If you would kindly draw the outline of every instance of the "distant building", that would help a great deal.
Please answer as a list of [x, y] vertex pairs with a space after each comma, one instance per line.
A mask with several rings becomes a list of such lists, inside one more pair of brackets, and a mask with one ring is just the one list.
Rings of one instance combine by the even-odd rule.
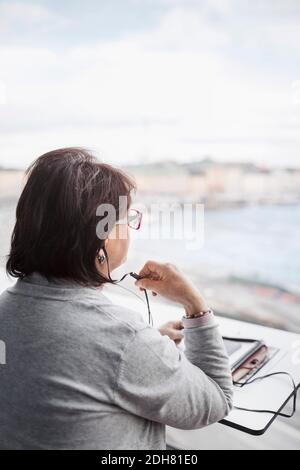
[[208, 158], [202, 161], [182, 164], [175, 162], [168, 162], [134, 166], [129, 168], [136, 178], [141, 195], [155, 195], [176, 197], [181, 201], [191, 200], [202, 201], [211, 206], [246, 204], [283, 204], [300, 202], [300, 169], [273, 169], [259, 166], [249, 163], [218, 163]]

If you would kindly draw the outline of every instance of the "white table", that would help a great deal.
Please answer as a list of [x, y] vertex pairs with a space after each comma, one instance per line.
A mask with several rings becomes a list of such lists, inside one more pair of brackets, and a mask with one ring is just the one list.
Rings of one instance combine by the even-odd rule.
[[[299, 360], [300, 354], [296, 354], [300, 349], [300, 335], [295, 334], [238, 321], [225, 318], [217, 317], [223, 336], [241, 338], [263, 339], [269, 347], [275, 347], [280, 350], [274, 357], [256, 376], [257, 377], [271, 373], [284, 371], [291, 373], [298, 387], [300, 384], [300, 365]], [[254, 383], [243, 388], [235, 387], [234, 400], [234, 406], [253, 409], [263, 409], [281, 411], [287, 404], [291, 398], [293, 391], [291, 382], [288, 377], [279, 376]], [[252, 413], [234, 410], [221, 424], [225, 425], [256, 436], [264, 434], [274, 421], [275, 417], [269, 414]], [[163, 303], [158, 300], [150, 299], [155, 327], [167, 321], [181, 319], [183, 312], [179, 307]], [[108, 294], [115, 302], [145, 313], [146, 319], [146, 308], [140, 301], [130, 294], [126, 294], [126, 301], [123, 295], [117, 294], [109, 289]], [[180, 434], [187, 431], [169, 428], [167, 433], [171, 441], [180, 442]]]

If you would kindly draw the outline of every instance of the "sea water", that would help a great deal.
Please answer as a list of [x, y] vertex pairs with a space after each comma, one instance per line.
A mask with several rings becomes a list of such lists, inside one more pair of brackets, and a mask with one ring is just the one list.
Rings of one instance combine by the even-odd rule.
[[[285, 206], [279, 207], [258, 206], [227, 210], [205, 211], [204, 226], [205, 239], [203, 247], [196, 250], [186, 250], [184, 240], [151, 240], [139, 239], [139, 231], [135, 234], [133, 242], [135, 253], [170, 261], [192, 271], [203, 275], [204, 270], [211, 275], [221, 276], [227, 278], [234, 276], [250, 282], [258, 282], [275, 285], [299, 292], [300, 284], [300, 206]], [[0, 266], [4, 267], [5, 257], [8, 253], [10, 238], [15, 218], [15, 202], [2, 203], [0, 205]]]

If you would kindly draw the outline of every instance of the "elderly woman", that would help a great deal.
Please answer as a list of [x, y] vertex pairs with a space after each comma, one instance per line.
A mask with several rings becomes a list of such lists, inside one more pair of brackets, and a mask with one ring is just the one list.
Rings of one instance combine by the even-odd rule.
[[[18, 279], [14, 286], [6, 290], [0, 298], [1, 339], [6, 343], [7, 364], [0, 367], [0, 449], [165, 449], [165, 425], [186, 429], [197, 429], [222, 420], [232, 408], [232, 379], [223, 343], [212, 312], [194, 285], [175, 266], [149, 262], [140, 270], [137, 285], [181, 304], [186, 312], [183, 322], [186, 349], [184, 353], [176, 347], [182, 332], [169, 326], [160, 331], [146, 324], [139, 313], [113, 304], [103, 293], [103, 286], [111, 280], [110, 273], [125, 261], [129, 247], [129, 229], [140, 224], [139, 213], [131, 211], [131, 193], [135, 187], [130, 178], [116, 168], [100, 163], [85, 150], [72, 148], [54, 151], [42, 156], [29, 168], [27, 182], [19, 201], [7, 269], [8, 273]], [[101, 204], [113, 207], [116, 219], [114, 224], [108, 223], [107, 234], [99, 238], [98, 224], [104, 219], [98, 215]], [[126, 200], [125, 208], [119, 208], [120, 197]]]

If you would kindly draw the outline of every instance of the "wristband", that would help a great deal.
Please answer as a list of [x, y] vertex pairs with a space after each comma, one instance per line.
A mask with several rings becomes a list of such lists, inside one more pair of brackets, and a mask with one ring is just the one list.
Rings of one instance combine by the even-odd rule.
[[184, 317], [187, 319], [194, 319], [202, 317], [208, 314], [209, 314], [213, 313], [211, 309], [210, 309], [206, 311], [198, 312], [194, 314], [187, 316]]

